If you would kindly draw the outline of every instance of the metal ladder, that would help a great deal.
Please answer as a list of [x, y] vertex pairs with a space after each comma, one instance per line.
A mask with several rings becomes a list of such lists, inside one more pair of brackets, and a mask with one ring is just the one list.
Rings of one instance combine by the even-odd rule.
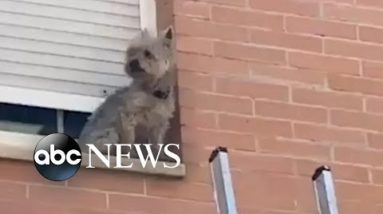
[[[223, 147], [219, 147], [213, 151], [209, 159], [212, 182], [214, 190], [214, 195], [217, 207], [218, 214], [237, 214], [237, 209], [230, 171], [228, 153], [227, 149]], [[316, 169], [312, 178], [317, 201], [318, 210], [320, 214], [338, 214], [338, 211], [332, 174], [330, 168], [327, 166], [322, 166]]]

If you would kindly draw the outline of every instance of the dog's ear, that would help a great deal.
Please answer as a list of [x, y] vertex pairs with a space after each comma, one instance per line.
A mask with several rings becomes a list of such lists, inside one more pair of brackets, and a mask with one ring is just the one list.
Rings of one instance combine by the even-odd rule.
[[171, 26], [167, 28], [163, 33], [165, 39], [172, 40], [173, 38], [173, 33], [174, 31], [172, 27]]
[[174, 36], [173, 33], [174, 31], [172, 27], [171, 26], [169, 27], [163, 31], [161, 32], [160, 36], [162, 40], [164, 45], [169, 48], [173, 46], [173, 40]]

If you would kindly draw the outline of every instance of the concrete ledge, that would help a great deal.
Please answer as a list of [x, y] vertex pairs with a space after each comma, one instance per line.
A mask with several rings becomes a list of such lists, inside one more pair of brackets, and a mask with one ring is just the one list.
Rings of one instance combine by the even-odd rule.
[[[33, 161], [33, 155], [36, 144], [45, 136], [36, 135], [32, 135], [12, 132], [0, 131], [0, 158], [13, 159], [18, 160], [29, 161]], [[144, 169], [138, 159], [131, 159], [123, 158], [122, 162], [125, 164], [128, 163], [133, 163], [132, 168], [126, 168], [122, 169], [116, 168], [109, 168], [102, 163], [97, 157], [95, 160], [92, 160], [92, 164], [95, 168], [109, 170], [125, 171], [130, 172], [146, 174], [155, 175], [174, 177], [181, 178], [185, 176], [186, 172], [186, 168], [184, 164], [183, 164], [173, 169], [163, 167], [164, 162], [158, 162], [155, 169], [149, 162]], [[88, 166], [88, 155], [83, 153], [82, 162], [82, 166], [84, 167]], [[112, 167], [116, 161], [116, 157], [110, 157]], [[168, 162], [168, 165], [172, 165], [173, 163]]]
[[[123, 158], [122, 162], [126, 165], [131, 163], [134, 165], [130, 168], [127, 168], [123, 169], [110, 167], [110, 168], [106, 167], [98, 158], [94, 160], [92, 160], [92, 166], [93, 166], [98, 169], [125, 171], [139, 173], [156, 175], [160, 175], [183, 178], [182, 177], [186, 175], [185, 165], [183, 164], [173, 169], [171, 169], [163, 167], [164, 162], [158, 162], [155, 168], [149, 163], [143, 168], [139, 160], [137, 159], [131, 159]], [[84, 167], [88, 166], [88, 156], [87, 154], [83, 154], [82, 165]], [[111, 166], [115, 165], [117, 159], [113, 156], [111, 156], [110, 159]], [[168, 163], [168, 165], [171, 165], [175, 163], [173, 163]]]

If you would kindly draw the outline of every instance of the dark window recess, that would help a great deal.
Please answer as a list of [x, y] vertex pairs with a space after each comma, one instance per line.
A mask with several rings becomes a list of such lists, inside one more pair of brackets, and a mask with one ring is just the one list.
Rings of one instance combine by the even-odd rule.
[[57, 127], [56, 110], [43, 108], [26, 106], [0, 103], [0, 130], [25, 133], [31, 134], [35, 134], [46, 135], [57, 132]]
[[88, 118], [91, 114], [90, 113], [76, 112], [68, 111], [64, 111], [64, 133], [74, 138], [78, 138]]
[[[30, 134], [47, 135], [58, 132], [58, 118], [57, 109], [52, 109], [44, 108], [27, 106], [11, 104], [0, 103], [0, 130], [15, 132], [25, 133]], [[70, 111], [64, 111], [64, 133], [72, 137], [77, 138], [91, 113], [74, 112]]]

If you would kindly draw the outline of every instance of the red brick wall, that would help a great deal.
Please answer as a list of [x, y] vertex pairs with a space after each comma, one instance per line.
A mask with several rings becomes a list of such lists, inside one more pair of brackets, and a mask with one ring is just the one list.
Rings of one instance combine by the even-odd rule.
[[[178, 43], [181, 92], [180, 96], [184, 121], [186, 125], [183, 130], [184, 144], [196, 150], [222, 145], [230, 148], [236, 191], [240, 213], [260, 213], [264, 214], [295, 213], [307, 214], [316, 213], [312, 187], [309, 177], [317, 166], [327, 163], [333, 167], [336, 180], [337, 192], [341, 214], [383, 213], [383, 177], [383, 90], [383, 0], [219, 0], [175, 1], [176, 24]], [[196, 162], [205, 160], [203, 155], [193, 156], [188, 148], [184, 150]]]
[[209, 178], [207, 159], [212, 149], [219, 145], [229, 147], [238, 206], [241, 214], [317, 214], [310, 176], [316, 167], [323, 164], [332, 165], [335, 174], [338, 199], [342, 214], [379, 214], [383, 212], [383, 113], [383, 2], [376, 0], [175, 0], [174, 7], [177, 42], [183, 141], [187, 175], [183, 180], [138, 175], [122, 172], [81, 170], [72, 180], [62, 183], [47, 182], [36, 173], [32, 164], [5, 160], [0, 161], [0, 212], [8, 214], [40, 213], [71, 214], [131, 213], [166, 214], [216, 214]]

